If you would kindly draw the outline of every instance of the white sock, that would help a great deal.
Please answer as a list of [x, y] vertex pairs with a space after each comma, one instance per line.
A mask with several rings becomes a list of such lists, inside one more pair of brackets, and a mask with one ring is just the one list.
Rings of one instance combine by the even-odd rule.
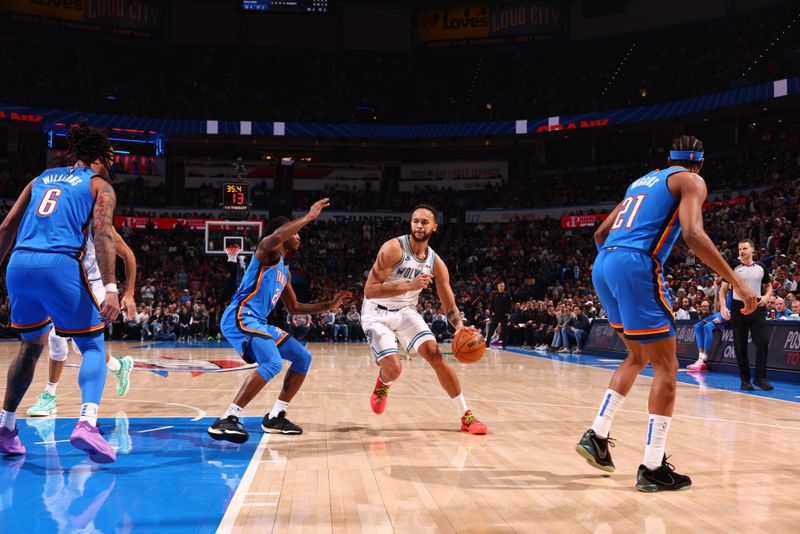
[[121, 369], [121, 365], [118, 359], [114, 357], [109, 354], [109, 357], [107, 362], [107, 366], [110, 371], [118, 371]]
[[704, 352], [700, 352], [699, 355], [699, 359], [703, 361], [707, 361], [707, 354]]
[[648, 431], [643, 463], [648, 469], [653, 470], [658, 468], [662, 463], [663, 457], [665, 452], [666, 440], [669, 429], [671, 418], [666, 416], [651, 414], [649, 416]]
[[94, 403], [82, 403], [79, 421], [85, 421], [89, 422], [91, 426], [96, 426], [97, 422], [97, 418], [99, 407], [99, 405]]
[[380, 372], [379, 373], [379, 381], [384, 385], [388, 386], [392, 384], [392, 381], [385, 381], [383, 380]]
[[232, 403], [229, 407], [224, 414], [222, 418], [225, 418], [232, 415], [235, 416], [239, 417], [243, 410], [243, 408], [237, 405]]
[[4, 427], [12, 431], [16, 428], [16, 413], [2, 410], [0, 412], [0, 427]]
[[51, 395], [55, 396], [56, 394], [57, 387], [58, 383], [47, 382], [49, 383], [47, 385], [44, 391]]
[[463, 392], [456, 396], [451, 398], [453, 400], [456, 407], [459, 412], [459, 416], [463, 416], [468, 410], [468, 408]]
[[604, 439], [608, 437], [614, 416], [623, 403], [625, 398], [624, 396], [610, 389], [607, 389], [597, 415], [591, 427], [597, 436]]
[[269, 418], [271, 419], [277, 417], [281, 411], [285, 411], [289, 406], [289, 402], [287, 402], [277, 399], [272, 409], [269, 413]]

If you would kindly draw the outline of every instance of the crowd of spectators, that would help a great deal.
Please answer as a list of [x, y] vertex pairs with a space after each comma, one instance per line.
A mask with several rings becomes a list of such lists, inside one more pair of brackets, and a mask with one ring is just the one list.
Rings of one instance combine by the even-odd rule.
[[[667, 101], [798, 74], [800, 65], [797, 49], [800, 36], [795, 3], [787, 1], [691, 25], [655, 29], [588, 41], [560, 41], [528, 47], [469, 49], [446, 52], [416, 48], [406, 53], [363, 53], [297, 52], [243, 47], [192, 47], [149, 42], [116, 41], [105, 36], [73, 32], [67, 38], [52, 29], [9, 26], [0, 35], [5, 78], [0, 90], [0, 102], [157, 117], [274, 120], [321, 122], [377, 122], [392, 123], [506, 119], [560, 115]], [[702, 72], [702, 76], [675, 76], [675, 72]]]

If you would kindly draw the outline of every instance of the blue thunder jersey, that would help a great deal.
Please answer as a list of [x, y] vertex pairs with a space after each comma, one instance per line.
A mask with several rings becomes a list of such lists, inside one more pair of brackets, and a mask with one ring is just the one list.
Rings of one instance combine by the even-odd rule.
[[31, 192], [31, 198], [18, 230], [14, 250], [21, 250], [39, 252], [61, 253], [76, 257], [83, 251], [92, 216], [95, 199], [91, 192], [90, 186], [91, 178], [96, 174], [88, 167], [64, 167], [47, 170], [35, 179]]
[[627, 190], [619, 212], [603, 245], [603, 249], [615, 247], [631, 248], [645, 252], [663, 265], [681, 232], [678, 214], [679, 201], [673, 197], [667, 186], [668, 176], [688, 170], [682, 167], [674, 166], [666, 169], [653, 171], [631, 183]]
[[239, 288], [232, 298], [231, 305], [236, 305], [237, 320], [240, 324], [245, 317], [254, 318], [266, 323], [268, 317], [280, 298], [288, 279], [289, 270], [285, 265], [282, 257], [273, 265], [262, 265], [253, 257], [246, 270]]

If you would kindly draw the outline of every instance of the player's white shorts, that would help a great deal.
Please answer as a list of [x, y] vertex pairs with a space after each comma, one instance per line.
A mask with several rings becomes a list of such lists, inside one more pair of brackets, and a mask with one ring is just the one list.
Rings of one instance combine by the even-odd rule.
[[95, 299], [101, 307], [105, 299], [106, 293], [104, 285], [102, 280], [95, 280], [90, 282], [90, 286]]
[[[69, 353], [69, 348], [68, 341], [72, 338], [64, 338], [56, 335], [55, 329], [51, 329], [49, 337], [50, 358], [56, 361], [65, 361]], [[104, 301], [106, 294], [105, 287], [101, 280], [96, 280], [89, 283], [95, 299], [101, 306]]]
[[398, 353], [397, 340], [408, 354], [417, 350], [422, 343], [431, 340], [437, 340], [420, 314], [413, 307], [406, 307], [396, 310], [388, 310], [379, 308], [377, 304], [364, 300], [361, 313], [362, 327], [377, 364], [383, 357]]

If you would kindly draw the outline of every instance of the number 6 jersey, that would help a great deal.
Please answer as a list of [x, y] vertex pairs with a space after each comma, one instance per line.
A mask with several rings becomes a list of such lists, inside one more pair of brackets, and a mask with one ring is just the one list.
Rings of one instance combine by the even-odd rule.
[[38, 252], [61, 253], [77, 258], [83, 252], [90, 227], [95, 199], [91, 193], [90, 182], [95, 173], [88, 167], [64, 167], [47, 170], [34, 180], [31, 191], [31, 199], [20, 224], [14, 249]]

